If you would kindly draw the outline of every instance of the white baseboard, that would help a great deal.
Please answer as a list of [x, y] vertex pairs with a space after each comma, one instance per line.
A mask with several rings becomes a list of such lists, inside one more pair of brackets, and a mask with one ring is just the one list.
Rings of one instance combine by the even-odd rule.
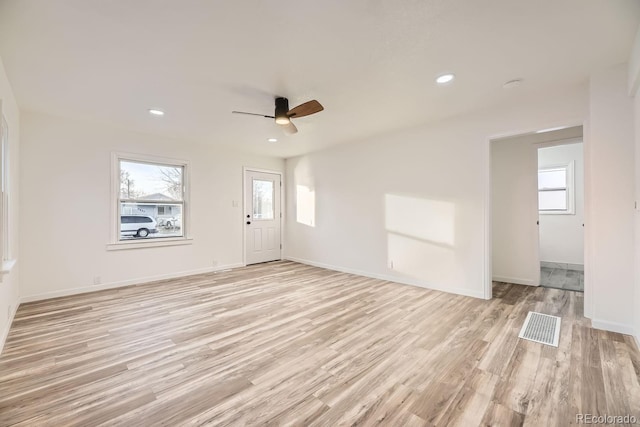
[[18, 299], [12, 303], [12, 311], [8, 321], [5, 328], [0, 336], [0, 355], [2, 352], [7, 338], [13, 321], [18, 308], [20, 304], [20, 300]]
[[193, 270], [139, 278], [97, 285], [74, 288], [40, 294], [24, 296], [20, 298], [20, 303], [24, 303], [37, 301], [54, 298], [67, 296], [115, 288], [146, 283], [175, 278], [224, 270], [236, 268], [245, 266], [241, 263], [236, 263], [222, 266], [211, 267]]
[[512, 277], [493, 276], [492, 280], [494, 281], [507, 283], [524, 285], [533, 286], [540, 286], [533, 281], [534, 280]]
[[477, 298], [484, 299], [484, 294], [483, 290], [475, 291], [462, 288], [447, 288], [434, 286], [414, 279], [374, 273], [344, 267], [321, 263], [289, 256], [285, 256], [284, 259], [300, 263], [330, 270], [362, 276], [382, 280], [434, 290], [461, 295]]
[[594, 319], [592, 319], [592, 327], [595, 329], [599, 329], [623, 334], [633, 336], [636, 340], [637, 345], [638, 343], [638, 338], [635, 333], [634, 328], [630, 325], [623, 324], [615, 322], [611, 322]]

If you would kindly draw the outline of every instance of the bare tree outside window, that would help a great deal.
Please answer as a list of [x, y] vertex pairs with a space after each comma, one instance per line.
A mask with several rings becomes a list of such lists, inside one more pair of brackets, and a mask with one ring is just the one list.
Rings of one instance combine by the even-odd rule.
[[135, 182], [130, 176], [130, 172], [120, 169], [120, 187], [121, 197], [128, 199], [134, 198], [138, 195], [135, 189]]
[[183, 173], [182, 168], [172, 167], [158, 167], [160, 178], [166, 185], [166, 191], [175, 199], [182, 199], [183, 185], [182, 179]]

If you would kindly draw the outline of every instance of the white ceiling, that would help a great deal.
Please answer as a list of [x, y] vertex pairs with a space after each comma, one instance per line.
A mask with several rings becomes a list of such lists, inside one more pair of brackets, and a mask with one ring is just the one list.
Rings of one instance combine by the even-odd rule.
[[[185, 0], [0, 0], [0, 52], [20, 107], [62, 116], [97, 120], [138, 131], [190, 139], [211, 145], [222, 144], [253, 152], [287, 157], [383, 132], [440, 119], [498, 103], [524, 102], [534, 94], [554, 93], [556, 89], [586, 81], [593, 71], [626, 61], [640, 17], [639, 0], [324, 0], [233, 1]], [[289, 97], [291, 107], [315, 97], [326, 107], [324, 112], [295, 121], [300, 131], [296, 136], [284, 136], [273, 122], [263, 118], [231, 115], [233, 109], [272, 114], [274, 95]], [[450, 71], [458, 75], [454, 84], [439, 88], [433, 81], [438, 74]], [[513, 78], [524, 78], [523, 86], [506, 91], [501, 84]], [[147, 108], [165, 109], [165, 118], [149, 117]], [[268, 137], [278, 137], [278, 143], [266, 143]]]

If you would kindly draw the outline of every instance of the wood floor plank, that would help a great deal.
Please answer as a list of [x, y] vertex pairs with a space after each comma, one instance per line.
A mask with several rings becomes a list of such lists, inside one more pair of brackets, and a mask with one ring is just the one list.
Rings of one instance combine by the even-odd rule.
[[[592, 329], [583, 315], [583, 294], [569, 291], [494, 283], [494, 300], [488, 301], [460, 296], [283, 261], [215, 273], [203, 274], [20, 305], [0, 359], [0, 425], [120, 426], [141, 425], [378, 425], [383, 426], [472, 425], [571, 425], [579, 413], [640, 416], [640, 353], [630, 337]], [[518, 333], [529, 309], [563, 317], [560, 342], [557, 348], [518, 339]]]

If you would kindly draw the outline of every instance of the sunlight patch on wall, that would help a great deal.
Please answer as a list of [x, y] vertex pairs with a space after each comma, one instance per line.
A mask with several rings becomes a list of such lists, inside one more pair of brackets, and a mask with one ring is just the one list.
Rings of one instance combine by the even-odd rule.
[[450, 202], [387, 194], [385, 198], [385, 224], [387, 232], [387, 245], [388, 267], [404, 275], [435, 285], [444, 285], [452, 283], [455, 279], [455, 205]]
[[296, 219], [298, 223], [313, 227], [315, 227], [315, 191], [306, 186], [301, 185], [297, 185], [296, 190]]
[[453, 246], [455, 242], [455, 206], [452, 202], [430, 200], [387, 194], [385, 198], [385, 223], [387, 231], [432, 242]]
[[451, 282], [455, 272], [455, 254], [453, 248], [439, 245], [402, 235], [392, 233], [388, 233], [387, 239], [389, 264], [392, 269], [407, 276], [411, 277], [436, 285], [444, 285]]

